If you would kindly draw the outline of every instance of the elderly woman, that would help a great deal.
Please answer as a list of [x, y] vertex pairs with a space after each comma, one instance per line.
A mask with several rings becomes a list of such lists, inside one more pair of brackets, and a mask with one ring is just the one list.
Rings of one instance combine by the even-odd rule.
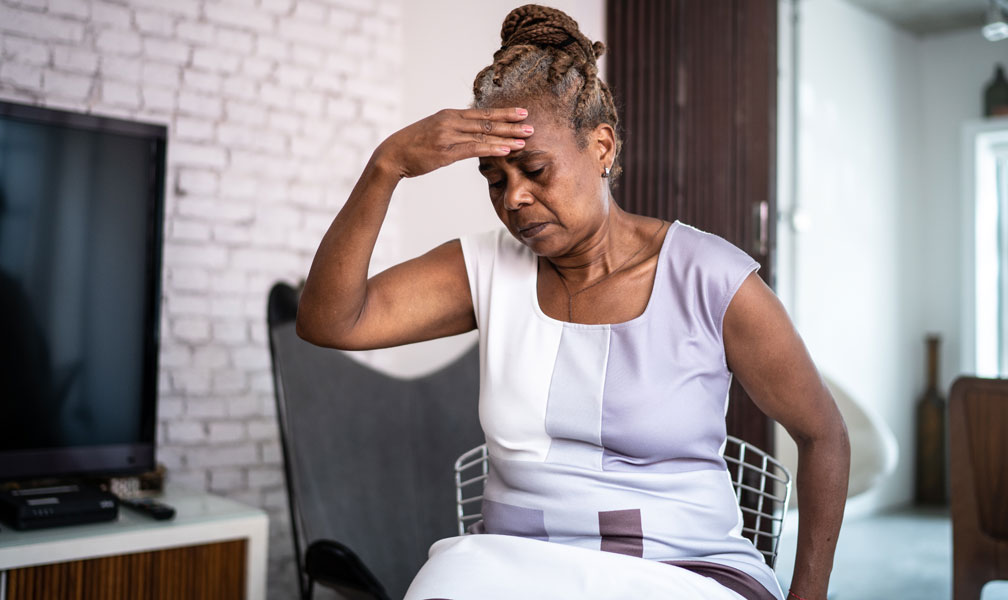
[[[788, 598], [825, 599], [846, 493], [850, 449], [843, 420], [783, 307], [755, 272], [760, 265], [725, 240], [686, 225], [628, 213], [619, 207], [609, 186], [619, 171], [619, 120], [608, 87], [598, 78], [596, 61], [605, 45], [590, 42], [566, 13], [531, 4], [511, 11], [501, 28], [502, 47], [475, 80], [473, 109], [440, 111], [393, 134], [376, 149], [346, 203], [321, 242], [302, 294], [297, 321], [298, 334], [314, 344], [353, 350], [386, 347], [479, 330], [481, 365], [480, 417], [489, 448], [490, 472], [476, 534], [436, 542], [406, 598], [626, 598], [783, 599], [774, 575], [751, 543], [740, 535], [741, 518], [722, 457], [727, 393], [733, 374], [765, 414], [783, 424], [799, 445], [797, 492], [801, 507], [796, 566]], [[474, 156], [504, 230], [454, 240], [368, 279], [368, 264], [396, 183]]]

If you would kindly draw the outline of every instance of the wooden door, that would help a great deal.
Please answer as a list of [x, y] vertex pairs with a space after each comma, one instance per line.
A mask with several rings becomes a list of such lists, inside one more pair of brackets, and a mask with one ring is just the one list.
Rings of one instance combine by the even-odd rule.
[[[773, 217], [775, 210], [777, 47], [777, 0], [609, 0], [607, 7], [608, 82], [614, 94], [624, 124], [623, 173], [614, 192], [621, 205], [629, 211], [682, 222], [719, 235], [742, 248], [761, 264], [760, 275], [772, 286]], [[729, 432], [773, 453], [772, 423], [759, 411], [737, 383], [732, 386], [727, 423]]]

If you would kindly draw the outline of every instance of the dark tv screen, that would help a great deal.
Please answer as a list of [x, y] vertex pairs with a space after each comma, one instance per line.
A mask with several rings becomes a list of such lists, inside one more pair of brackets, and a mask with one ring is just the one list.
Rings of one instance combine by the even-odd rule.
[[152, 469], [154, 462], [157, 380], [157, 361], [166, 129], [160, 126], [0, 102], [0, 481], [85, 474], [122, 474]]

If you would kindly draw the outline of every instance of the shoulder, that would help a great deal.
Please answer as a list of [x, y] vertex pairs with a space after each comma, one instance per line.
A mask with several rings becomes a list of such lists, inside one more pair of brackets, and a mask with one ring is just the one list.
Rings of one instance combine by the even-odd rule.
[[671, 226], [675, 229], [671, 233], [672, 237], [670, 251], [670, 258], [709, 268], [715, 268], [726, 263], [741, 262], [748, 264], [755, 262], [748, 254], [727, 240], [715, 234], [704, 231], [690, 225], [675, 221]]
[[513, 237], [505, 228], [501, 227], [492, 230], [461, 236], [460, 241], [467, 266], [472, 267], [481, 264], [492, 264], [502, 260], [510, 262], [524, 258], [531, 254], [530, 250]]
[[669, 248], [665, 259], [668, 266], [673, 287], [693, 296], [694, 300], [699, 300], [714, 321], [715, 326], [719, 331], [724, 314], [731, 299], [749, 274], [759, 269], [761, 265], [745, 252], [730, 242], [719, 236], [676, 221], [672, 226], [674, 230], [670, 232]]
[[666, 259], [676, 270], [687, 270], [700, 275], [716, 276], [745, 270], [746, 274], [753, 269], [759, 269], [759, 264], [745, 252], [722, 237], [677, 221], [672, 224], [673, 230], [670, 234], [668, 253]]
[[463, 236], [460, 239], [465, 265], [477, 318], [477, 324], [481, 329], [486, 320], [492, 297], [510, 297], [520, 293], [530, 278], [534, 281], [536, 261], [535, 255], [523, 244], [517, 241], [506, 229], [501, 228], [481, 233]]

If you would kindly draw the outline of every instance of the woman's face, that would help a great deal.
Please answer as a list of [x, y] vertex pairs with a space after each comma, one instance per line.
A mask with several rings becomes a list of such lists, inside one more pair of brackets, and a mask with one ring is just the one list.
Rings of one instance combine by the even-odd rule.
[[579, 148], [573, 129], [553, 116], [549, 111], [529, 107], [529, 115], [522, 123], [534, 126], [534, 133], [528, 137], [524, 148], [501, 157], [483, 157], [479, 159], [479, 169], [488, 182], [490, 198], [499, 217], [512, 234], [538, 255], [549, 257], [576, 253], [579, 246], [600, 230], [609, 212], [609, 197], [607, 181], [601, 177], [603, 165], [612, 161], [599, 137], [599, 129], [589, 135], [589, 142], [585, 148]]

